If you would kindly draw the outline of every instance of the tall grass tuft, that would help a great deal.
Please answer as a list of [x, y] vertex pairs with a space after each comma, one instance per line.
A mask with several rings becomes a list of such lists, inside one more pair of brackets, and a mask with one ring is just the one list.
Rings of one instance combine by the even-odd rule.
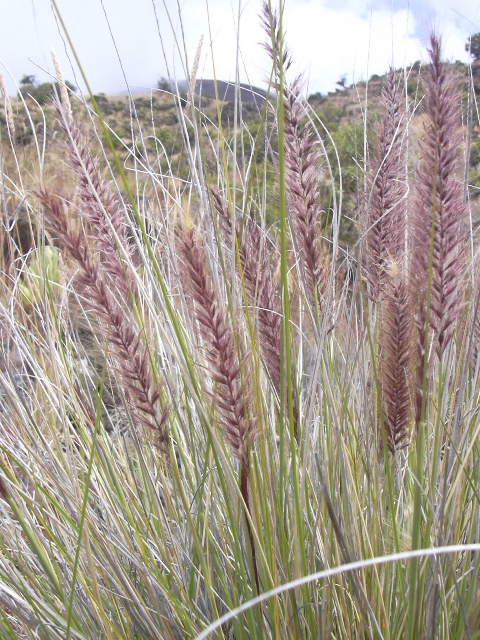
[[[3, 267], [0, 284], [0, 637], [55, 640], [187, 638], [272, 639], [322, 638], [449, 639], [478, 638], [480, 625], [480, 442], [478, 358], [468, 356], [478, 352], [478, 268], [465, 215], [476, 203], [463, 200], [462, 80], [442, 58], [439, 37], [431, 35], [430, 62], [421, 72], [424, 100], [413, 103], [397, 69], [387, 72], [381, 101], [368, 105], [376, 124], [366, 123], [365, 158], [359, 158], [357, 237], [355, 245], [339, 245], [341, 226], [352, 224], [341, 216], [339, 151], [303, 94], [302, 78], [288, 79], [294, 54], [286, 49], [282, 12], [263, 2], [260, 19], [267, 35], [272, 68], [265, 107], [249, 121], [238, 89], [233, 107], [217, 101], [213, 110], [193, 93], [200, 51], [190, 75], [188, 102], [179, 93], [129, 97], [130, 139], [109, 129], [108, 104], [62, 92], [55, 102], [41, 108], [28, 101], [4, 99], [6, 132], [1, 138]], [[176, 109], [176, 137], [172, 145], [155, 118], [166, 109]], [[32, 147], [20, 155], [17, 147], [21, 108], [31, 125]], [[34, 123], [45, 124], [45, 145]], [[29, 241], [19, 241], [19, 222]], [[56, 60], [59, 87], [65, 86]]]

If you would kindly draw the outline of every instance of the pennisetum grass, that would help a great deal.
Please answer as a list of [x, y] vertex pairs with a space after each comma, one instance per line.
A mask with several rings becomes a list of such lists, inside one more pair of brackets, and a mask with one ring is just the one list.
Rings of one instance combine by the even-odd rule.
[[369, 287], [369, 294], [374, 300], [378, 300], [384, 291], [385, 283], [388, 278], [388, 263], [403, 264], [406, 240], [406, 180], [403, 176], [405, 164], [405, 127], [404, 100], [398, 78], [391, 68], [386, 77], [385, 85], [382, 91], [381, 103], [383, 112], [376, 134], [376, 143], [369, 159], [367, 175], [367, 196], [361, 218], [364, 243], [365, 276]]
[[[176, 92], [129, 98], [130, 140], [116, 136], [97, 101], [67, 93], [58, 58], [53, 57], [60, 95], [42, 109], [27, 98], [9, 101], [0, 83], [6, 118], [2, 126], [2, 273], [0, 295], [0, 515], [0, 637], [57, 639], [304, 638], [477, 638], [479, 629], [480, 437], [478, 350], [478, 266], [471, 252], [462, 179], [462, 76], [442, 59], [440, 37], [431, 35], [428, 63], [421, 70], [422, 103], [415, 104], [397, 69], [386, 73], [381, 100], [368, 107], [377, 122], [368, 133], [355, 201], [359, 202], [356, 245], [342, 248], [351, 260], [348, 279], [338, 254], [340, 212], [327, 208], [336, 196], [340, 138], [328, 137], [305, 97], [301, 78], [289, 80], [292, 53], [286, 49], [282, 12], [264, 2], [259, 16], [267, 36], [273, 71], [265, 107], [249, 121], [237, 90], [233, 114], [219, 100], [212, 111], [192, 89], [201, 52], [188, 73], [187, 52], [180, 52], [190, 83], [188, 101]], [[163, 110], [176, 109], [177, 137], [170, 138], [156, 126], [158, 100]], [[19, 153], [20, 109], [32, 128], [32, 147]], [[27, 231], [28, 243], [19, 240], [19, 221]], [[43, 141], [33, 123], [42, 121], [46, 131]]]
[[302, 76], [296, 78], [290, 83], [284, 81], [282, 86], [278, 86], [280, 76], [287, 72], [292, 63], [291, 55], [286, 46], [282, 46], [283, 40], [278, 15], [271, 12], [269, 5], [265, 1], [262, 12], [263, 25], [267, 35], [271, 35], [271, 42], [267, 42], [266, 48], [272, 59], [276, 73], [278, 91], [283, 104], [283, 124], [285, 152], [285, 192], [287, 198], [293, 239], [301, 256], [300, 262], [303, 272], [304, 290], [314, 310], [317, 321], [320, 311], [325, 312], [327, 303], [331, 303], [327, 296], [330, 274], [330, 253], [327, 249], [322, 235], [325, 225], [324, 220], [326, 213], [322, 210], [319, 195], [319, 188], [323, 175], [321, 146], [316, 132], [310, 121], [305, 121], [307, 114], [307, 107], [302, 96]]

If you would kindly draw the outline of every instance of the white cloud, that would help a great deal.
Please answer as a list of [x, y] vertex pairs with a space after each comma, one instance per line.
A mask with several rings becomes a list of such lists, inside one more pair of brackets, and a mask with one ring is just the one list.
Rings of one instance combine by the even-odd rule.
[[[368, 13], [368, 1], [347, 0], [340, 9], [313, 0], [287, 1], [284, 16], [287, 46], [292, 50], [295, 73], [306, 71], [311, 89], [325, 91], [334, 88], [336, 81], [346, 72], [350, 80], [374, 73], [383, 73], [390, 65], [393, 50], [394, 61], [397, 66], [420, 57], [420, 41], [414, 35], [414, 18], [403, 9], [392, 14], [386, 7]], [[260, 44], [267, 38], [261, 29], [258, 14], [261, 2], [244, 3], [240, 24], [241, 80], [249, 79], [253, 84], [262, 84], [269, 70], [270, 63]], [[235, 31], [237, 15], [231, 4], [217, 0], [210, 0], [210, 12], [213, 56], [217, 78], [234, 79], [237, 37]], [[195, 0], [186, 0], [183, 10], [186, 38], [189, 43], [189, 55], [192, 59], [201, 31], [205, 33], [207, 46], [202, 57], [201, 71], [204, 77], [213, 77], [213, 67], [211, 53], [208, 49], [209, 35], [204, 6], [200, 6]], [[349, 3], [356, 6], [356, 12], [350, 11]]]
[[[327, 91], [333, 89], [337, 80], [346, 73], [349, 81], [365, 78], [369, 75], [386, 71], [392, 60], [396, 66], [419, 59], [421, 52], [421, 42], [415, 35], [415, 19], [405, 8], [392, 13], [386, 6], [368, 12], [368, 1], [346, 0], [341, 9], [313, 0], [303, 0], [295, 2], [287, 0], [284, 17], [287, 44], [292, 51], [294, 62], [294, 73], [306, 72], [311, 90]], [[236, 40], [234, 25], [235, 19], [231, 5], [224, 2], [211, 1], [212, 46], [217, 77], [234, 79]], [[250, 80], [254, 84], [262, 83], [269, 68], [269, 61], [259, 45], [266, 37], [261, 30], [258, 17], [260, 2], [251, 2], [245, 5], [240, 25], [241, 29], [240, 46]], [[193, 50], [198, 39], [201, 25], [206, 26], [204, 11], [196, 2], [187, 0], [184, 6], [185, 26]], [[213, 67], [209, 56], [205, 51], [202, 70], [204, 77], [213, 76]], [[246, 75], [242, 68], [241, 78], [246, 80]], [[350, 5], [355, 6], [356, 10], [352, 11]]]
[[434, 13], [437, 18], [446, 23], [456, 22], [464, 28], [472, 30], [477, 32], [480, 31], [480, 2], [472, 0], [425, 0], [425, 5]]
[[[444, 37], [446, 58], [468, 60], [463, 48], [468, 35], [467, 27], [445, 17], [435, 16], [428, 23], [419, 11], [414, 14], [406, 7], [407, 0], [398, 0], [392, 8], [390, 0], [344, 0], [339, 3], [332, 0], [286, 0], [284, 23], [287, 44], [292, 51], [294, 61], [293, 74], [305, 72], [310, 91], [326, 91], [334, 89], [336, 81], [346, 74], [348, 82], [365, 79], [375, 73], [383, 74], [392, 63], [397, 68], [424, 57], [430, 24], [437, 24]], [[236, 55], [236, 2], [230, 3], [223, 0], [210, 0], [212, 47], [217, 77], [223, 79], [234, 79]], [[241, 67], [240, 77], [257, 85], [262, 84], [269, 69], [269, 61], [259, 44], [265, 40], [258, 18], [261, 2], [254, 0], [244, 3], [240, 27], [240, 47], [247, 72]], [[185, 0], [183, 10], [190, 60], [193, 56], [202, 30], [208, 41], [208, 28], [204, 7], [195, 0]], [[208, 45], [204, 49], [201, 70], [204, 77], [213, 77], [213, 66]]]
[[[209, 0], [209, 21], [206, 14], [205, 5], [194, 0], [187, 0], [183, 6], [183, 16], [190, 66], [201, 35], [205, 36], [199, 73], [205, 77], [212, 78], [215, 69], [217, 78], [234, 80], [238, 47], [239, 53], [239, 66], [242, 79], [247, 79], [246, 74], [252, 74], [252, 83], [260, 83], [267, 72], [268, 58], [261, 45], [266, 37], [261, 28], [259, 16], [260, 2], [244, 2], [239, 16], [237, 2], [230, 3], [223, 0]], [[240, 35], [237, 46], [238, 25], [240, 25]]]
[[[454, 9], [467, 17], [459, 17], [452, 8], [452, 0], [286, 0], [284, 23], [288, 45], [292, 50], [295, 62], [294, 72], [306, 71], [311, 91], [332, 91], [338, 78], [347, 73], [348, 82], [386, 71], [392, 60], [397, 67], [419, 58], [427, 40], [430, 25], [435, 23], [444, 35], [446, 57], [467, 59], [464, 46], [468, 36], [476, 31], [471, 22], [480, 17], [479, 0], [455, 0]], [[103, 0], [129, 84], [150, 88], [166, 70], [153, 9], [153, 1], [157, 9], [160, 29], [166, 54], [173, 75], [184, 78], [182, 57], [175, 49], [173, 30], [182, 49], [183, 45], [176, 1], [166, 0], [165, 4], [171, 11], [170, 21], [160, 0]], [[0, 22], [0, 38], [4, 60], [17, 80], [25, 73], [36, 73], [42, 82], [48, 78], [27, 59], [32, 57], [42, 68], [51, 67], [49, 51], [52, 44], [60, 56], [66, 78], [74, 80], [48, 0], [16, 0], [8, 4]], [[182, 0], [181, 6], [185, 43], [191, 66], [201, 34], [204, 40], [199, 76], [213, 77], [212, 49], [217, 78], [234, 80], [237, 51], [238, 0], [208, 0], [210, 25], [205, 0]], [[116, 92], [124, 86], [124, 79], [99, 0], [57, 0], [87, 75], [94, 91]], [[261, 0], [241, 0], [240, 37], [240, 79], [262, 86], [270, 68], [270, 60], [260, 44], [266, 39], [260, 24]], [[14, 91], [14, 84], [7, 80], [10, 91]], [[409, 2], [415, 5], [408, 11]]]
[[287, 36], [295, 53], [299, 68], [309, 68], [311, 88], [323, 90], [332, 87], [342, 74], [347, 74], [349, 81], [365, 79], [374, 73], [384, 73], [392, 62], [397, 67], [419, 58], [421, 48], [419, 40], [415, 36], [415, 22], [413, 16], [403, 9], [393, 13], [384, 9], [377, 9], [364, 17], [347, 10], [337, 10], [320, 6], [315, 2], [311, 1], [295, 8], [287, 8], [286, 21], [288, 28]]

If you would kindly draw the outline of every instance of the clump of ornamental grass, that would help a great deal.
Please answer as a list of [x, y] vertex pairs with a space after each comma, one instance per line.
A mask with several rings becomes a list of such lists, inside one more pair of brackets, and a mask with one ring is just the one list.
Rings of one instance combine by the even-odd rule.
[[[461, 79], [450, 76], [436, 35], [430, 41], [430, 63], [422, 70], [424, 129], [418, 147], [409, 121], [417, 117], [394, 71], [387, 73], [373, 143], [365, 159], [366, 174], [359, 180], [359, 243], [348, 249], [358, 277], [342, 284], [343, 267], [337, 254], [341, 210], [326, 211], [319, 194], [339, 191], [334, 177], [342, 172], [329, 164], [322, 125], [303, 97], [301, 80], [290, 81], [282, 14], [265, 2], [260, 19], [267, 32], [273, 69], [269, 98], [249, 147], [235, 148], [246, 134], [205, 119], [192, 89], [200, 52], [190, 70], [184, 51], [185, 76], [191, 79], [188, 105], [175, 94], [189, 174], [179, 176], [162, 148], [148, 144], [156, 125], [153, 109], [148, 125], [140, 119], [131, 95], [133, 148], [93, 154], [91, 140], [113, 142], [99, 106], [62, 91], [48, 111], [47, 154], [61, 152], [60, 180], [45, 175], [41, 152], [34, 183], [23, 165], [13, 136], [1, 136], [17, 168], [12, 173], [2, 164], [2, 232], [7, 248], [0, 292], [0, 514], [0, 636], [4, 638], [87, 639], [202, 638], [475, 638], [479, 627], [480, 551], [478, 365], [463, 354], [476, 353], [477, 266], [469, 257], [461, 187]], [[24, 205], [33, 231], [31, 248], [20, 252], [8, 224], [10, 202]], [[280, 198], [273, 221], [266, 180]], [[239, 91], [230, 128], [243, 124]], [[90, 139], [79, 120], [84, 109], [92, 120]], [[59, 87], [64, 78], [55, 58]]]

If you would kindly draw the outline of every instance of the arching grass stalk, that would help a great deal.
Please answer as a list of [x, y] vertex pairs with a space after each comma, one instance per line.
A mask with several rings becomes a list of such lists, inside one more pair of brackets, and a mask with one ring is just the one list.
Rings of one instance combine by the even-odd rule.
[[423, 557], [427, 558], [442, 555], [467, 552], [480, 552], [480, 544], [461, 544], [430, 548], [426, 548], [397, 553], [344, 564], [308, 575], [277, 587], [245, 603], [236, 609], [227, 613], [206, 628], [194, 640], [204, 640], [208, 637], [217, 629], [233, 618], [267, 600], [283, 593], [313, 582], [330, 578], [346, 572], [357, 571], [367, 567], [380, 565], [388, 563], [397, 563], [407, 560], [417, 560]]

